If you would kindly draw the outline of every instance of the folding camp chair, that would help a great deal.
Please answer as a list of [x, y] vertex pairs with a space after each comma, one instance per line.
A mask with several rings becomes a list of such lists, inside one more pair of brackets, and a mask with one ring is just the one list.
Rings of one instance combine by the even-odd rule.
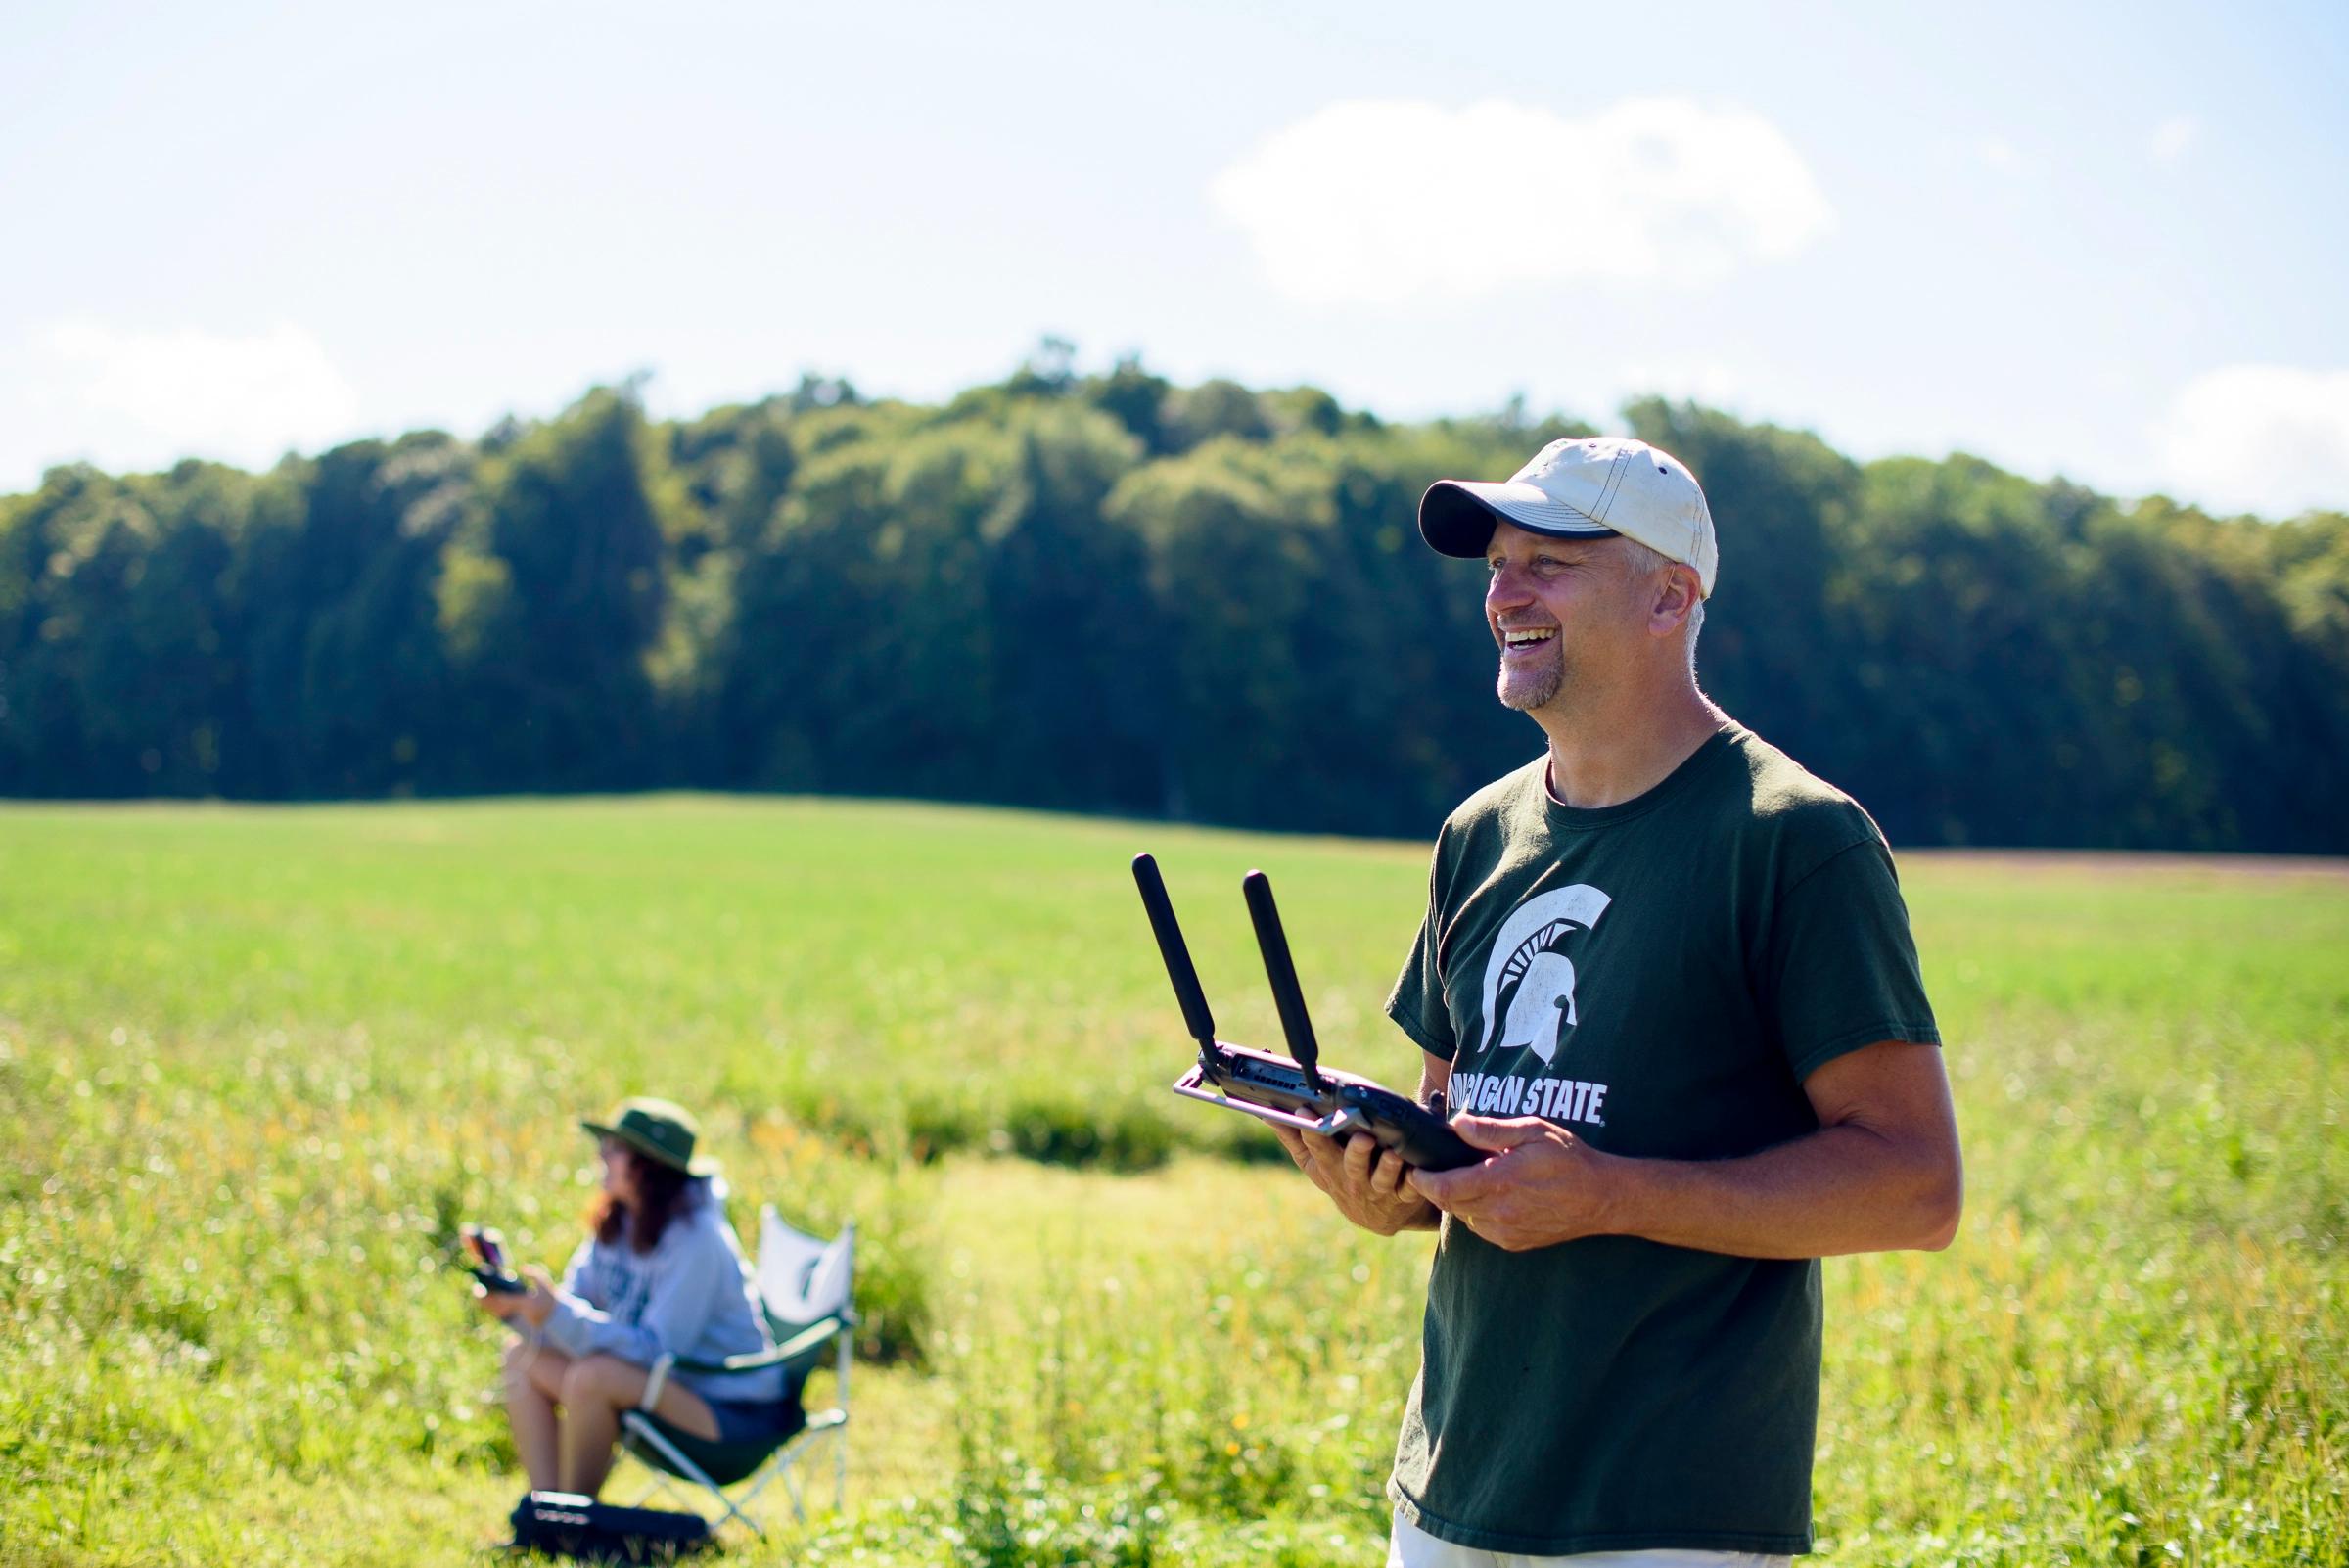
[[[657, 1364], [656, 1378], [677, 1370], [706, 1373], [751, 1370], [778, 1364], [785, 1368], [785, 1394], [796, 1420], [772, 1438], [730, 1444], [697, 1438], [640, 1409], [623, 1413], [622, 1443], [656, 1474], [639, 1503], [682, 1481], [704, 1489], [731, 1518], [762, 1536], [763, 1531], [745, 1509], [775, 1478], [782, 1478], [797, 1519], [807, 1518], [796, 1467], [828, 1439], [833, 1450], [836, 1509], [845, 1505], [849, 1384], [853, 1329], [858, 1320], [852, 1307], [854, 1226], [848, 1223], [829, 1244], [790, 1227], [770, 1205], [762, 1208], [760, 1244], [754, 1281], [777, 1349], [711, 1362], [668, 1357]], [[835, 1348], [835, 1407], [809, 1415], [799, 1407], [806, 1380], [821, 1364], [828, 1347]]]

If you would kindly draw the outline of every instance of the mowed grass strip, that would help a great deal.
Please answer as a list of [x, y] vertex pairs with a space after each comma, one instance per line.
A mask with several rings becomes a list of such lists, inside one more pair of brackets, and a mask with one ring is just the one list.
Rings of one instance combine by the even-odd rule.
[[[459, 1561], [493, 1538], [518, 1487], [493, 1403], [494, 1339], [464, 1300], [448, 1248], [457, 1219], [499, 1222], [527, 1254], [558, 1264], [576, 1239], [591, 1162], [575, 1114], [645, 1088], [704, 1107], [747, 1235], [761, 1200], [819, 1229], [853, 1215], [864, 1228], [868, 1308], [849, 1514], [734, 1558], [898, 1563], [1372, 1561], [1396, 1412], [1414, 1366], [1425, 1238], [1381, 1242], [1347, 1229], [1267, 1153], [1265, 1133], [1164, 1092], [1188, 1051], [1125, 867], [1137, 849], [1159, 853], [1227, 1038], [1278, 1038], [1236, 884], [1251, 864], [1272, 872], [1327, 1052], [1344, 1065], [1408, 1083], [1416, 1054], [1378, 1013], [1424, 899], [1425, 849], [903, 805], [671, 797], [280, 808], [0, 808], [0, 1562]], [[2220, 860], [2082, 861], [1910, 855], [1903, 870], [1968, 1138], [1970, 1211], [1950, 1253], [1832, 1262], [1818, 1493], [1820, 1535], [1837, 1562], [2349, 1562], [2343, 1041], [2349, 1040], [2349, 878]]]

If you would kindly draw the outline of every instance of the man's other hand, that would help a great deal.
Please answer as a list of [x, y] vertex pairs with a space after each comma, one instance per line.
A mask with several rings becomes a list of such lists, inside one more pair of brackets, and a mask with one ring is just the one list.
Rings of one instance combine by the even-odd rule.
[[1464, 1114], [1451, 1119], [1452, 1130], [1489, 1156], [1478, 1164], [1445, 1172], [1411, 1170], [1406, 1186], [1491, 1242], [1508, 1251], [1523, 1251], [1608, 1231], [1606, 1196], [1614, 1160], [1554, 1125], [1537, 1118], [1488, 1118]]
[[1343, 1144], [1332, 1138], [1275, 1125], [1273, 1130], [1294, 1161], [1351, 1222], [1376, 1234], [1391, 1235], [1405, 1229], [1433, 1228], [1437, 1219], [1433, 1206], [1409, 1187], [1405, 1163], [1366, 1133], [1353, 1132]]

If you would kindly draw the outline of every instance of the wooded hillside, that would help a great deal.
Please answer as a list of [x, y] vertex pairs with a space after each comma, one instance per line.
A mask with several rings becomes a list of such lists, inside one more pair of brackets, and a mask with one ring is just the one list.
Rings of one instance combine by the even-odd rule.
[[[597, 390], [548, 423], [505, 423], [475, 442], [432, 431], [356, 443], [254, 475], [200, 462], [135, 478], [61, 467], [33, 493], [0, 499], [0, 794], [278, 799], [686, 786], [933, 797], [1179, 816], [1242, 825], [1423, 836], [1465, 792], [1537, 749], [1532, 725], [1495, 705], [1478, 564], [1441, 561], [1417, 541], [1412, 506], [1434, 477], [1502, 477], [1568, 425], [1514, 416], [1385, 425], [1310, 388], [1174, 387], [1133, 362], [1084, 378], [1051, 346], [1015, 376], [933, 407], [863, 399], [840, 381], [676, 423], [649, 420], [629, 390]], [[1703, 683], [1731, 713], [1866, 804], [1896, 843], [2349, 852], [2349, 516], [2220, 520], [2159, 500], [2125, 505], [2070, 484], [2037, 484], [1967, 457], [1853, 462], [1811, 436], [1652, 400], [1612, 423], [1679, 453], [1705, 483], [1721, 531], [1723, 570], [1698, 656]]]

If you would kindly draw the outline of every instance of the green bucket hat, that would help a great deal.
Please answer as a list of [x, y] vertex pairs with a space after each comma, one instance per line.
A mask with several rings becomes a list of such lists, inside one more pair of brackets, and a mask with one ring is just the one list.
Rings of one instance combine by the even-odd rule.
[[695, 1119], [681, 1107], [667, 1100], [640, 1096], [622, 1100], [614, 1108], [607, 1123], [583, 1119], [579, 1125], [594, 1135], [614, 1137], [647, 1158], [699, 1178], [716, 1173], [717, 1163], [706, 1157], [696, 1160], [693, 1153], [699, 1130]]

